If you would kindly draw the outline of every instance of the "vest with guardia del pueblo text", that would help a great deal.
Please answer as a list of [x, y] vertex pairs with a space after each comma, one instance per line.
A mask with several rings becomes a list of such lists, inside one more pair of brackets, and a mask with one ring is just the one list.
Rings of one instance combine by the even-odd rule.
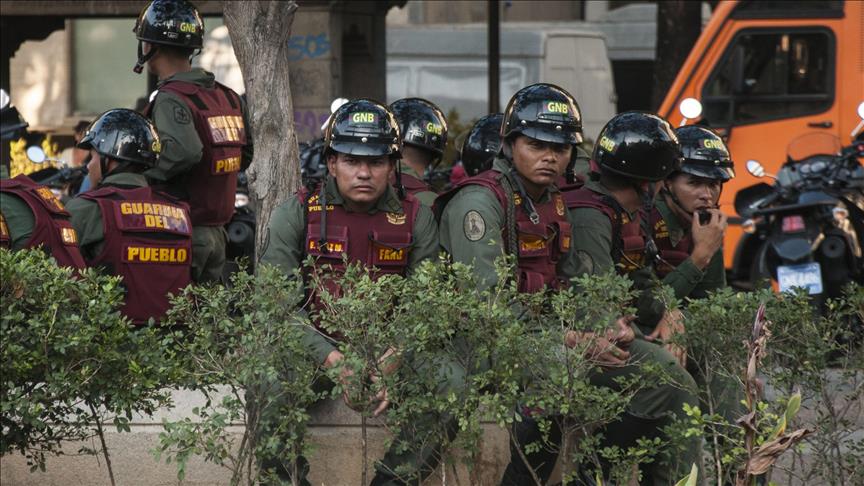
[[82, 194], [82, 198], [96, 202], [101, 209], [104, 237], [104, 245], [102, 253], [89, 262], [91, 266], [105, 266], [124, 279], [122, 283], [126, 290], [125, 301], [122, 311], [137, 325], [146, 324], [151, 317], [158, 322], [169, 309], [168, 293], [176, 295], [191, 282], [191, 224], [188, 205], [148, 187], [129, 189], [107, 187]]
[[[521, 196], [512, 189], [512, 185], [503, 173], [493, 170], [489, 170], [459, 182], [455, 188], [441, 196], [436, 203], [436, 212], [440, 215], [446, 204], [458, 190], [469, 185], [478, 185], [489, 189], [495, 196], [507, 216], [502, 236], [505, 251], [517, 257], [518, 285], [521, 292], [531, 293], [540, 291], [546, 288], [560, 288], [563, 283], [557, 275], [557, 264], [570, 250], [572, 232], [562, 194], [556, 190], [550, 194], [549, 201], [542, 203], [533, 203], [536, 217], [533, 221], [524, 207], [525, 202]], [[472, 224], [467, 216], [465, 224]]]
[[[0, 191], [14, 195], [25, 201], [34, 216], [34, 225], [30, 239], [26, 243], [26, 248], [33, 248], [41, 246], [52, 255], [59, 266], [70, 267], [77, 269], [83, 269], [86, 265], [78, 247], [78, 240], [77, 233], [69, 221], [70, 217], [64, 206], [48, 187], [41, 186], [22, 174], [14, 178], [0, 181]], [[10, 245], [9, 238], [9, 230], [4, 217], [2, 223], [2, 232], [5, 236], [0, 237]]]
[[[316, 266], [323, 276], [322, 283], [324, 290], [334, 297], [342, 296], [342, 291], [336, 280], [345, 273], [346, 264], [359, 263], [369, 269], [374, 279], [388, 274], [405, 275], [408, 269], [410, 252], [414, 242], [413, 233], [420, 202], [409, 194], [401, 201], [402, 212], [377, 211], [373, 214], [348, 212], [343, 206], [329, 203], [322, 204], [320, 190], [314, 191], [302, 189], [296, 194], [306, 212], [306, 226], [303, 253], [314, 258]], [[313, 312], [321, 308], [321, 296], [317, 290], [311, 290], [306, 298]], [[328, 335], [338, 338], [338, 333], [321, 329]], [[316, 326], [320, 325], [318, 319], [313, 319]], [[309, 277], [307, 272], [306, 277], [308, 283]]]
[[584, 185], [580, 180], [561, 189], [569, 209], [584, 208], [591, 208], [599, 211], [609, 218], [613, 229], [612, 242], [612, 258], [619, 274], [625, 275], [645, 266], [646, 241], [641, 226], [642, 211], [638, 212], [636, 217], [631, 219], [627, 212], [611, 196], [594, 191]]
[[[184, 100], [191, 111], [195, 129], [203, 146], [201, 161], [185, 176], [184, 183], [191, 212], [192, 224], [196, 226], [221, 226], [227, 224], [233, 215], [238, 172], [241, 168], [242, 149], [247, 144], [246, 133], [239, 96], [229, 88], [217, 83], [210, 89], [193, 83], [181, 81], [169, 81], [160, 87], [159, 91], [171, 92]], [[152, 116], [152, 102], [145, 110], [145, 116]]]

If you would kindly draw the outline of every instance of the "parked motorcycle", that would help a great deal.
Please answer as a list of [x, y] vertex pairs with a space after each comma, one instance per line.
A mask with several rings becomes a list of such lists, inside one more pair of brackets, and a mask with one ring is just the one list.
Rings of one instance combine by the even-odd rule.
[[840, 296], [844, 287], [852, 281], [864, 285], [864, 256], [861, 249], [864, 236], [864, 141], [859, 138], [850, 146], [842, 148], [837, 136], [821, 133], [801, 135], [787, 146], [787, 161], [776, 175], [767, 174], [759, 162], [754, 160], [747, 161], [747, 169], [753, 176], [774, 178], [774, 185], [760, 183], [737, 192], [734, 205], [739, 215], [746, 219], [742, 225], [745, 233], [738, 246], [737, 253], [756, 248], [756, 254], [752, 261], [749, 282], [753, 286], [768, 277], [776, 282], [780, 291], [786, 291], [796, 287], [805, 288], [820, 308], [826, 299]]

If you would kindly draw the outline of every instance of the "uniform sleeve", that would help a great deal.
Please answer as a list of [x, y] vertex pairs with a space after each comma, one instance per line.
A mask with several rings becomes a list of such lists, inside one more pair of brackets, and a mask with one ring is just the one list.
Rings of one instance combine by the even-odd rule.
[[70, 200], [66, 207], [71, 216], [70, 221], [77, 234], [79, 243], [80, 252], [89, 265], [102, 251], [104, 239], [104, 232], [101, 214], [98, 204], [94, 202], [79, 197]]
[[441, 247], [452, 256], [453, 261], [473, 265], [477, 284], [482, 289], [489, 288], [497, 284], [497, 276], [495, 270], [495, 259], [504, 255], [503, 228], [505, 221], [505, 214], [494, 194], [489, 189], [479, 186], [467, 186], [459, 191], [448, 203], [443, 212], [439, 229]]
[[192, 113], [186, 104], [176, 96], [170, 93], [163, 92], [158, 94], [154, 102], [152, 117], [161, 141], [162, 149], [157, 167], [148, 171], [147, 176], [160, 180], [167, 181], [179, 175], [188, 171], [201, 160], [203, 148], [202, 143], [195, 128]]
[[[291, 278], [301, 273], [304, 258], [303, 245], [305, 238], [304, 209], [295, 196], [278, 206], [273, 210], [267, 230], [265, 247], [259, 263], [273, 265], [279, 268]], [[302, 345], [311, 350], [311, 354], [319, 363], [323, 363], [329, 353], [337, 349], [332, 342], [310, 325], [303, 325]], [[308, 314], [301, 308], [296, 311], [296, 318], [302, 322], [308, 322]]]
[[573, 272], [577, 277], [585, 274], [594, 275], [602, 274], [615, 270], [615, 265], [611, 255], [612, 251], [612, 224], [608, 217], [598, 210], [591, 208], [578, 208], [572, 210], [573, 230], [572, 244], [575, 255], [576, 270]]
[[27, 243], [30, 239], [35, 225], [35, 218], [29, 206], [20, 198], [11, 194], [0, 193], [0, 205], [9, 230], [11, 249], [16, 251], [24, 248]]
[[431, 209], [425, 205], [421, 205], [418, 211], [413, 233], [414, 245], [409, 256], [409, 272], [416, 268], [424, 260], [436, 258], [439, 251], [439, 244], [438, 229]]
[[715, 254], [702, 274], [702, 278], [689, 295], [692, 298], [706, 298], [708, 293], [726, 287], [726, 276], [723, 255], [723, 249], [721, 248]]

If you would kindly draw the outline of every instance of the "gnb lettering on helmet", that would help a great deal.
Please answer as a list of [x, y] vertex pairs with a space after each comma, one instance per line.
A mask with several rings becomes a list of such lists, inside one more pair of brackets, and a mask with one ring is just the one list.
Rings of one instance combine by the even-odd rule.
[[613, 141], [608, 138], [604, 136], [598, 142], [601, 147], [606, 150], [610, 152], [613, 152], [615, 148], [615, 145]]
[[350, 118], [352, 124], [374, 124], [376, 121], [376, 117], [375, 113], [369, 112], [358, 112], [352, 114]]
[[568, 106], [564, 103], [552, 101], [548, 101], [545, 106], [548, 112], [553, 113], [557, 113], [568, 114]]

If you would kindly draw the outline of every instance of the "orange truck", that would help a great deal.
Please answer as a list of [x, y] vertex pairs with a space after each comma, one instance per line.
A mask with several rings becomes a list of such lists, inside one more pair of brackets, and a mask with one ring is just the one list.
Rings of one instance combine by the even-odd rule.
[[804, 134], [816, 132], [837, 136], [844, 146], [851, 143], [852, 134], [860, 120], [855, 110], [864, 99], [864, 0], [800, 0], [794, 1], [758, 0], [720, 1], [657, 112], [676, 126], [682, 121], [681, 102], [693, 97], [702, 103], [701, 122], [717, 130], [726, 140], [735, 163], [736, 177], [725, 185], [721, 198], [721, 209], [731, 218], [724, 245], [724, 259], [731, 282], [749, 282], [751, 267], [759, 241], [738, 245], [743, 233], [742, 220], [735, 212], [733, 201], [738, 190], [763, 181], [749, 174], [745, 167], [747, 160], [758, 160], [768, 173], [776, 173], [786, 159], [787, 144]]

